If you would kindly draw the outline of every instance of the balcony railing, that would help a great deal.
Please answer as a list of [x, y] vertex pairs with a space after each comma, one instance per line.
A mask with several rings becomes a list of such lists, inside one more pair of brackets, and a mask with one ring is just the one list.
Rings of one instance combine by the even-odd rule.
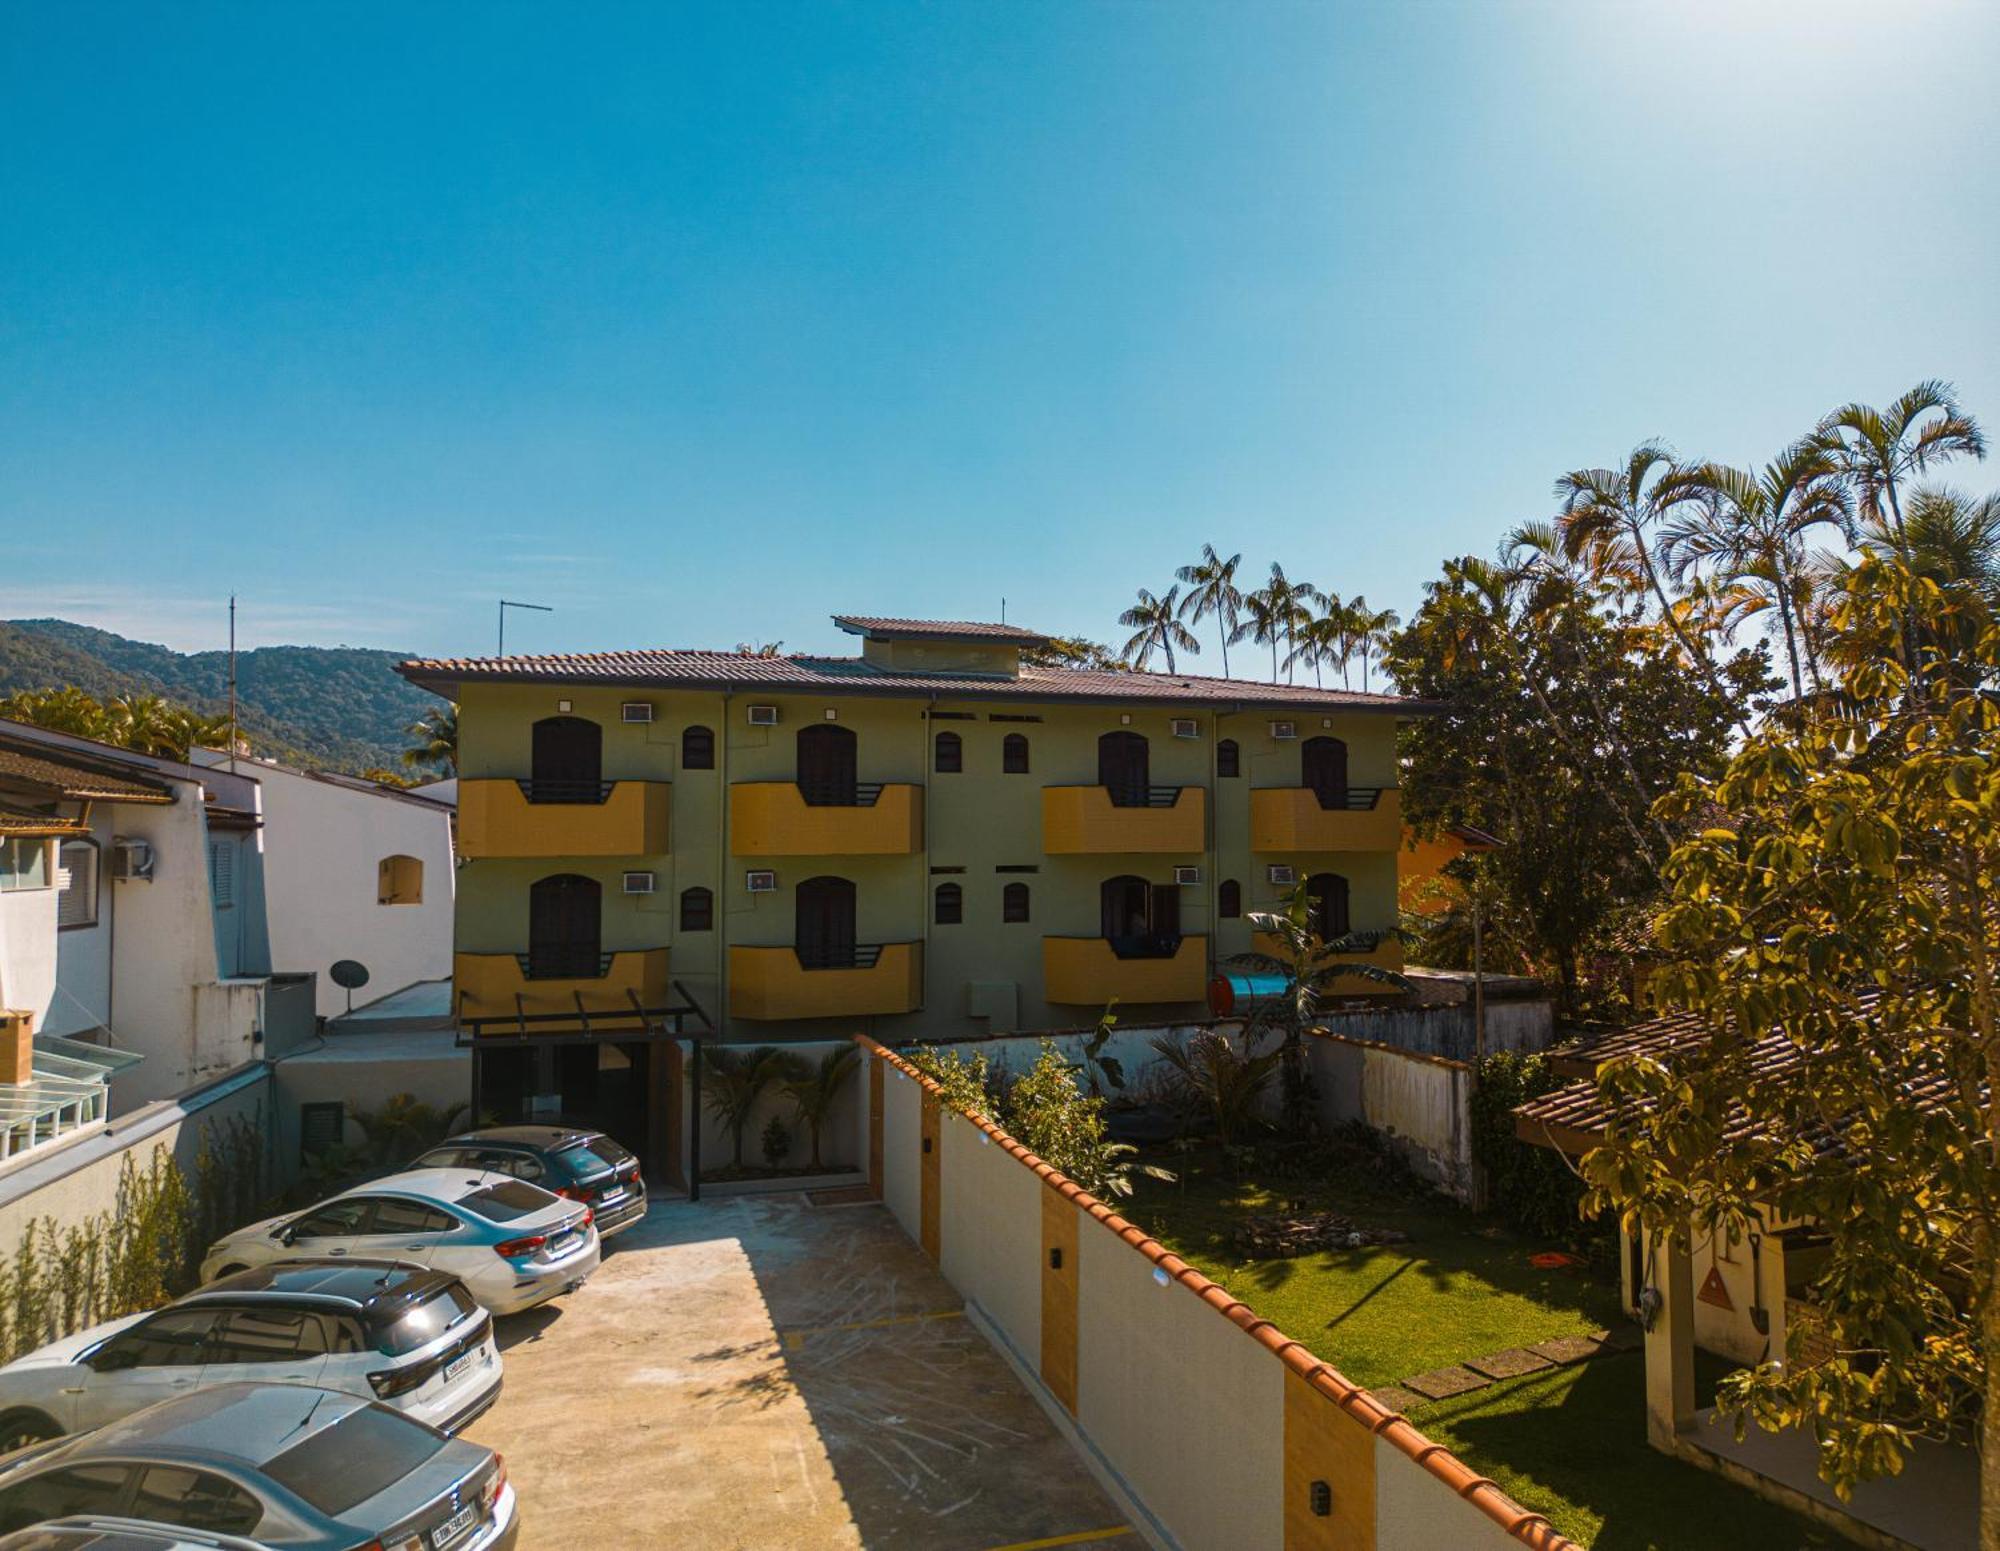
[[469, 858], [643, 857], [669, 852], [672, 785], [656, 781], [566, 782], [479, 778], [460, 780], [458, 830], [460, 856]]
[[729, 1006], [734, 1017], [761, 1021], [889, 1016], [920, 1010], [923, 996], [922, 944], [914, 942], [862, 945], [809, 955], [792, 946], [732, 946], [729, 951]]
[[1204, 998], [1207, 976], [1207, 939], [1202, 936], [1181, 936], [1166, 953], [1166, 938], [1122, 939], [1048, 936], [1043, 938], [1044, 996], [1052, 1004], [1102, 1006], [1113, 998], [1130, 1003], [1161, 1004], [1200, 1002]]
[[876, 807], [884, 788], [883, 783], [818, 784], [799, 782], [797, 786], [806, 805], [814, 807]]
[[[1092, 785], [1043, 787], [1043, 849], [1046, 854], [1166, 854], [1190, 857], [1200, 856], [1206, 844], [1206, 793], [1202, 787], [1114, 788]], [[1146, 802], [1119, 802], [1119, 796], [1134, 797], [1143, 790]]]
[[1307, 787], [1256, 788], [1251, 794], [1251, 844], [1254, 852], [1282, 854], [1395, 851], [1401, 844], [1400, 792], [1397, 788], [1349, 787], [1343, 791], [1320, 791]]
[[600, 979], [608, 975], [615, 955], [591, 950], [561, 949], [544, 949], [537, 952], [518, 953], [514, 955], [524, 980], [582, 979]]
[[745, 857], [908, 855], [923, 849], [923, 809], [918, 788], [909, 784], [866, 784], [846, 789], [855, 801], [816, 800], [795, 782], [740, 782], [730, 786], [730, 852]]

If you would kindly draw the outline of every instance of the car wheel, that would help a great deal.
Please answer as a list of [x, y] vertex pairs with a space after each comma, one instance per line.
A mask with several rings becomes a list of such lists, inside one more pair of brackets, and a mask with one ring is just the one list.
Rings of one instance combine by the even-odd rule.
[[23, 1409], [0, 1415], [0, 1454], [10, 1453], [35, 1443], [62, 1436], [64, 1430], [42, 1412]]

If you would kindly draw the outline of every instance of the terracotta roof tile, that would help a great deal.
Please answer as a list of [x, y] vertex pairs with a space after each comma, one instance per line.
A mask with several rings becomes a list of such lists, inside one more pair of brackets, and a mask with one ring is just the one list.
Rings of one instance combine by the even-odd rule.
[[834, 623], [850, 633], [886, 640], [946, 640], [970, 643], [1037, 645], [1045, 643], [1050, 638], [1041, 633], [1018, 626], [991, 622], [919, 620], [864, 616], [834, 615]]
[[171, 788], [149, 776], [112, 769], [112, 761], [61, 755], [47, 747], [0, 739], [0, 779], [41, 788], [67, 801], [107, 800], [162, 804], [173, 802]]
[[90, 828], [82, 819], [51, 814], [0, 804], [0, 837], [14, 838], [87, 835]]

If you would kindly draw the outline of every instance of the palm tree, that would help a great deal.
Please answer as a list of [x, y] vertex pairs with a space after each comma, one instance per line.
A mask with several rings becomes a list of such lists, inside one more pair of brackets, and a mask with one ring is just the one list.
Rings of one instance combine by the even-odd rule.
[[767, 1045], [747, 1049], [723, 1047], [711, 1051], [703, 1093], [711, 1113], [731, 1133], [734, 1167], [742, 1169], [744, 1133], [759, 1098], [771, 1084], [784, 1078], [790, 1058], [776, 1047]]
[[1176, 672], [1175, 647], [1197, 656], [1201, 649], [1198, 641], [1178, 618], [1181, 603], [1178, 586], [1170, 587], [1164, 595], [1156, 596], [1146, 589], [1139, 589], [1137, 603], [1120, 615], [1119, 623], [1136, 631], [1122, 649], [1137, 670], [1144, 672], [1155, 650], [1165, 651], [1168, 673]]
[[784, 1093], [792, 1102], [796, 1118], [806, 1127], [810, 1142], [810, 1164], [815, 1171], [821, 1167], [821, 1136], [839, 1094], [861, 1059], [858, 1048], [850, 1044], [827, 1051], [816, 1065], [809, 1066], [799, 1059], [792, 1063], [783, 1080]]
[[[1400, 616], [1393, 610], [1373, 610], [1363, 597], [1358, 595], [1346, 606], [1350, 619], [1353, 652], [1360, 659], [1364, 693], [1369, 690], [1371, 660], [1379, 659], [1386, 652], [1391, 634], [1401, 625]], [[1343, 662], [1343, 685], [1346, 680]]]
[[454, 703], [431, 710], [406, 728], [407, 735], [415, 741], [401, 753], [402, 762], [409, 767], [436, 766], [449, 775], [457, 774], [458, 708]]
[[1278, 645], [1285, 635], [1286, 618], [1265, 588], [1242, 595], [1243, 619], [1232, 634], [1231, 640], [1252, 639], [1257, 645], [1270, 645], [1272, 656], [1271, 679], [1276, 683], [1278, 672]]
[[[1281, 634], [1287, 648], [1287, 683], [1291, 682], [1290, 665], [1297, 657], [1297, 635], [1300, 628], [1312, 621], [1311, 605], [1327, 603], [1327, 597], [1309, 582], [1289, 580], [1280, 563], [1273, 561], [1266, 586], [1245, 597], [1245, 607], [1252, 617], [1275, 626], [1271, 638], [1273, 649], [1273, 681], [1277, 672], [1276, 638]], [[1252, 599], [1262, 599], [1261, 604], [1253, 608]]]
[[1342, 669], [1344, 683], [1351, 647], [1351, 635], [1344, 607], [1337, 598], [1331, 598], [1327, 609], [1308, 620], [1297, 632], [1297, 644], [1285, 659], [1288, 670], [1295, 661], [1302, 661], [1313, 668], [1316, 686], [1323, 687], [1323, 668], [1330, 664]]
[[1237, 631], [1243, 596], [1234, 582], [1242, 557], [1239, 552], [1224, 560], [1219, 557], [1212, 544], [1204, 543], [1200, 563], [1179, 568], [1175, 576], [1190, 588], [1181, 605], [1181, 616], [1196, 625], [1211, 613], [1217, 617], [1225, 679], [1230, 677], [1227, 648]]

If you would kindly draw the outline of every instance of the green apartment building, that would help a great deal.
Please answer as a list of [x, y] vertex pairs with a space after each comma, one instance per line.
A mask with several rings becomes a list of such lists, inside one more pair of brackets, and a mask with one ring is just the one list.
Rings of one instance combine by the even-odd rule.
[[[842, 658], [653, 650], [585, 655], [411, 661], [398, 671], [459, 705], [459, 847], [454, 993], [460, 1026], [473, 1038], [480, 1108], [510, 1119], [560, 1095], [565, 1112], [603, 1111], [632, 1130], [659, 1116], [670, 1074], [653, 1068], [646, 1035], [692, 1004], [721, 1038], [759, 1041], [866, 1031], [884, 1039], [1087, 1026], [1114, 996], [1125, 1022], [1201, 1016], [1216, 963], [1253, 946], [1247, 916], [1307, 881], [1323, 937], [1391, 929], [1397, 922], [1397, 721], [1418, 708], [1394, 696], [1190, 676], [1024, 666], [1044, 638], [1017, 626], [836, 616], [861, 653]], [[1391, 937], [1361, 958], [1399, 969], [1401, 948]]]

